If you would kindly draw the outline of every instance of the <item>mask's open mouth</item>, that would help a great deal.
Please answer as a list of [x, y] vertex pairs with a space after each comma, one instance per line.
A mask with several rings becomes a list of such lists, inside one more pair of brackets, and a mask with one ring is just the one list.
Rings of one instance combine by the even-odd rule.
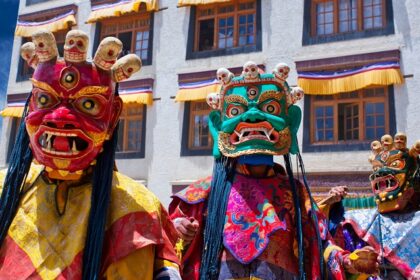
[[385, 175], [387, 176], [378, 177], [375, 179], [371, 181], [371, 183], [372, 189], [375, 194], [377, 194], [385, 192], [389, 192], [394, 190], [399, 187], [399, 181], [392, 175]]
[[274, 143], [278, 142], [279, 138], [279, 134], [271, 125], [271, 124], [266, 121], [262, 122], [256, 123], [247, 123], [243, 122], [239, 123], [230, 137], [230, 141], [232, 145], [237, 145], [244, 142], [254, 140], [261, 140], [269, 142]]
[[70, 130], [66, 131], [62, 130], [58, 131], [48, 128], [39, 133], [38, 142], [43, 152], [44, 152], [53, 156], [60, 156], [73, 157], [77, 156], [82, 153], [89, 148], [91, 141], [82, 131], [78, 130]]

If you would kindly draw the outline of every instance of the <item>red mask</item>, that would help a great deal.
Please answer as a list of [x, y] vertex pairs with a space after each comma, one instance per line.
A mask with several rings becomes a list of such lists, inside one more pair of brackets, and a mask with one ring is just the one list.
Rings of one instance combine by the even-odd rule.
[[33, 76], [33, 84], [32, 97], [30, 103], [29, 113], [26, 119], [26, 124], [34, 157], [40, 163], [55, 170], [63, 170], [73, 172], [86, 169], [97, 156], [101, 149], [104, 141], [109, 138], [112, 133], [121, 112], [122, 102], [120, 98], [114, 96], [114, 84], [106, 73], [99, 73], [95, 66], [87, 63], [83, 65], [73, 66], [66, 66], [65, 61], [58, 61], [53, 64], [45, 63], [38, 66]]
[[[26, 119], [26, 126], [30, 139], [31, 148], [37, 162], [45, 166], [50, 177], [60, 179], [74, 179], [81, 176], [84, 170], [94, 163], [95, 159], [101, 151], [104, 141], [109, 139], [118, 121], [122, 108], [122, 101], [119, 97], [114, 95], [115, 82], [120, 81], [114, 78], [112, 67], [104, 68], [97, 64], [85, 61], [82, 55], [78, 56], [74, 54], [75, 49], [67, 48], [74, 53], [65, 53], [65, 57], [74, 57], [82, 59], [81, 61], [66, 61], [62, 59], [57, 59], [54, 48], [45, 48], [45, 46], [51, 45], [50, 38], [43, 34], [42, 40], [37, 40], [33, 37], [35, 52], [41, 59], [36, 66], [32, 81], [33, 87], [29, 108], [29, 113]], [[103, 46], [97, 50], [102, 54], [106, 51]], [[37, 48], [39, 43], [42, 48]]]

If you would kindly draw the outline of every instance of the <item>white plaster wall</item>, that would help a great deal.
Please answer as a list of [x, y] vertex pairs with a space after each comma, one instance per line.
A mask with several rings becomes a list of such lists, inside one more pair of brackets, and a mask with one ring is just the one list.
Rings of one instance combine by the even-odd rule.
[[[141, 72], [132, 78], [155, 78], [154, 97], [159, 99], [147, 108], [146, 137], [146, 150], [144, 159], [135, 159], [117, 160], [120, 171], [138, 180], [145, 180], [148, 187], [167, 205], [170, 200], [171, 182], [197, 179], [211, 174], [213, 161], [212, 156], [198, 156], [180, 157], [184, 104], [175, 102], [171, 97], [176, 95], [178, 74], [216, 69], [220, 67], [238, 67], [248, 60], [265, 64], [268, 71], [281, 61], [288, 63], [292, 69], [289, 79], [289, 85], [296, 85], [297, 78], [294, 61], [332, 57], [389, 50], [400, 49], [402, 56], [402, 72], [406, 75], [414, 75], [413, 79], [408, 77], [403, 85], [395, 86], [395, 98], [397, 130], [407, 132], [410, 144], [420, 137], [420, 96], [419, 92], [420, 62], [420, 4], [418, 0], [393, 0], [395, 34], [391, 35], [306, 46], [302, 46], [303, 14], [303, 1], [294, 1], [262, 0], [262, 27], [263, 51], [254, 53], [190, 60], [185, 60], [189, 21], [189, 8], [176, 8], [177, 0], [160, 0], [160, 6], [169, 8], [155, 13], [154, 20], [153, 57], [152, 65], [143, 67]], [[371, 169], [367, 161], [368, 151], [355, 152], [309, 153], [303, 154], [306, 170], [310, 172], [340, 172], [365, 171]], [[88, 25], [84, 23], [90, 11], [90, 2], [85, 0], [78, 1], [56, 0], [27, 7], [22, 7], [25, 0], [21, 0], [20, 14], [72, 3], [79, 5], [78, 14], [78, 27], [86, 31], [94, 37], [94, 25]], [[30, 83], [15, 83], [18, 59], [14, 59], [12, 63], [9, 85], [9, 94], [18, 93], [30, 90]], [[16, 38], [12, 57], [18, 57], [18, 49], [20, 45], [20, 38]], [[304, 131], [301, 129], [298, 136], [301, 142]], [[5, 151], [2, 143], [0, 147]]]

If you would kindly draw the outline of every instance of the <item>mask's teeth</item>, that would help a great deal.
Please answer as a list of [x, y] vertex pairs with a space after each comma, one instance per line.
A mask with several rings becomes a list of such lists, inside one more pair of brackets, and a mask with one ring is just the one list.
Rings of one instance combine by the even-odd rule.
[[75, 140], [73, 140], [72, 145], [72, 152], [73, 152], [77, 153], [79, 151], [77, 149]]
[[270, 137], [272, 133], [274, 130], [274, 128], [271, 129], [271, 130], [267, 132], [267, 131], [265, 128], [264, 131], [265, 133], [267, 138], [268, 138], [269, 141], [270, 139]]
[[52, 144], [51, 138], [50, 136], [47, 140], [47, 148], [45, 149], [50, 150], [52, 150], [52, 146], [51, 148]]

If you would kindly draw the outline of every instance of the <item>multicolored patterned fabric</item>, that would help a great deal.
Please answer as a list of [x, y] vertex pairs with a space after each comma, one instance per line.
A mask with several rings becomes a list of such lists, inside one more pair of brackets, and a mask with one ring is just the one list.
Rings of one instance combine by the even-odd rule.
[[[224, 246], [219, 279], [292, 279], [298, 275], [297, 247], [293, 200], [288, 177], [283, 175], [277, 175], [259, 179], [237, 173], [234, 178], [227, 208], [226, 221], [224, 232]], [[169, 208], [171, 219], [182, 217], [187, 218], [192, 217], [198, 221], [199, 228], [195, 237], [182, 256], [183, 274], [184, 279], [198, 279], [203, 245], [203, 233], [207, 209], [206, 206], [212, 178], [208, 177], [191, 185], [180, 193], [176, 194]], [[301, 184], [297, 182], [302, 211], [305, 251], [305, 268], [308, 279], [319, 279], [320, 275], [319, 266], [319, 260], [323, 256], [319, 256], [308, 194]], [[330, 267], [332, 279], [344, 279], [344, 274], [341, 264], [342, 253], [330, 240], [327, 229], [325, 217], [316, 210], [324, 248], [329, 248], [328, 253], [324, 256]]]
[[[20, 206], [9, 229], [8, 235], [0, 250], [0, 279], [81, 279], [82, 271], [82, 259], [85, 242], [90, 207], [91, 191], [91, 183], [83, 183], [68, 189], [68, 197], [65, 207], [65, 212], [61, 213], [57, 210], [56, 197], [57, 186], [46, 181], [42, 174], [43, 167], [33, 165], [26, 182], [26, 191], [22, 198]], [[114, 173], [110, 209], [106, 227], [104, 251], [102, 265], [102, 275], [107, 275], [107, 279], [115, 279], [116, 272], [124, 273], [125, 260], [136, 255], [141, 257], [134, 262], [140, 263], [146, 258], [151, 265], [144, 267], [143, 271], [125, 271], [132, 274], [122, 274], [124, 279], [152, 279], [146, 275], [153, 275], [154, 269], [160, 269], [158, 260], [167, 260], [176, 265], [178, 261], [173, 248], [176, 237], [176, 232], [165, 211], [155, 196], [149, 192], [146, 188], [127, 177], [118, 173]], [[1, 173], [1, 182], [4, 178], [4, 173]]]
[[346, 211], [344, 224], [348, 224], [352, 226], [358, 236], [379, 252], [383, 246], [383, 256], [405, 276], [410, 279], [418, 279], [413, 275], [420, 275], [420, 211], [405, 213], [397, 213], [379, 214], [377, 209], [359, 209], [355, 210]]
[[237, 175], [232, 186], [226, 213], [226, 221], [224, 231], [224, 245], [237, 260], [244, 264], [250, 263], [262, 253], [269, 243], [269, 238], [276, 230], [286, 230], [292, 226], [286, 223], [285, 215], [292, 207], [291, 193], [286, 189], [278, 187], [279, 183], [277, 177], [258, 179]]
[[189, 204], [196, 204], [204, 201], [207, 199], [210, 192], [211, 181], [211, 177], [210, 176], [195, 182], [183, 190], [176, 194], [171, 197], [174, 198], [178, 198], [185, 202]]

